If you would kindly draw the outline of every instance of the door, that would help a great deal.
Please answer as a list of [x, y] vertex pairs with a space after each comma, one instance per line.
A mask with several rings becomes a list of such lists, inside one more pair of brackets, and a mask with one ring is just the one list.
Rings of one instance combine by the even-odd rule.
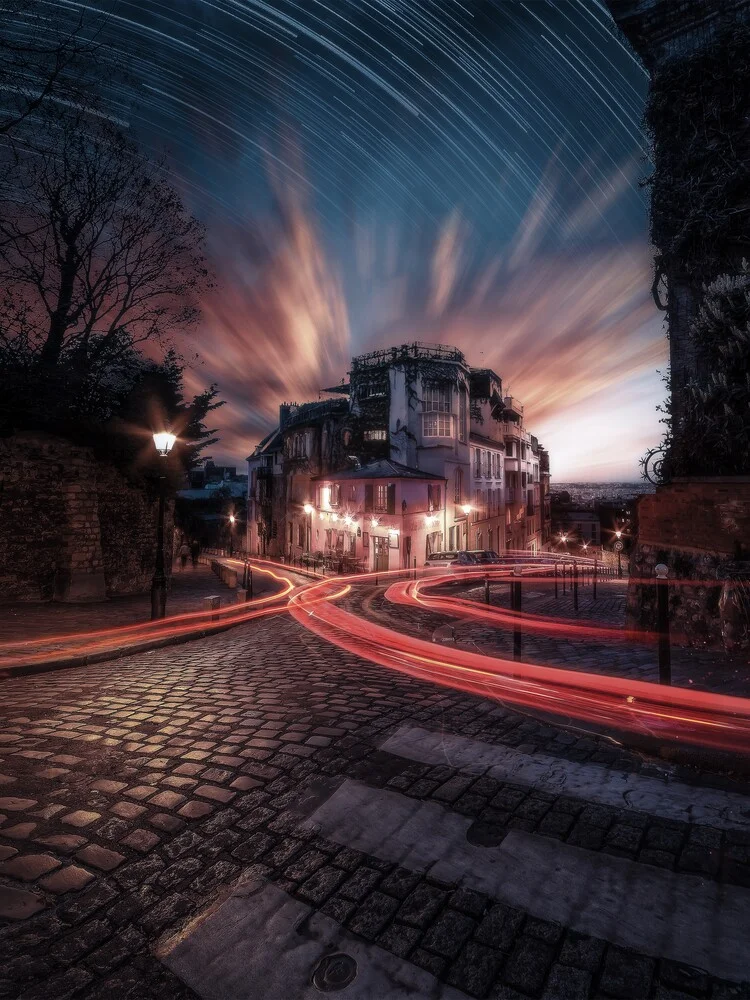
[[373, 568], [375, 572], [386, 572], [389, 567], [389, 541], [387, 537], [377, 536], [372, 536], [374, 552], [374, 563]]

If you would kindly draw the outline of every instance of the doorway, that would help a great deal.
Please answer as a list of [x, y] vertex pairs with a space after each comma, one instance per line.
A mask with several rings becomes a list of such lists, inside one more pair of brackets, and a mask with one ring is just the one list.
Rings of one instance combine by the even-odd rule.
[[389, 538], [380, 536], [372, 536], [374, 552], [374, 563], [373, 568], [375, 572], [386, 572], [389, 567]]

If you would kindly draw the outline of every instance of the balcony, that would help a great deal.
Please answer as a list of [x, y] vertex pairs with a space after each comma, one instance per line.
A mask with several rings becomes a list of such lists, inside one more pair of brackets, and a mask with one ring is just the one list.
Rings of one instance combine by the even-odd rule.
[[506, 474], [510, 472], [521, 472], [521, 460], [517, 458], [510, 458], [506, 457], [504, 460], [504, 465]]
[[512, 412], [522, 418], [524, 410], [523, 406], [517, 398], [510, 396], [508, 396], [503, 399], [505, 409]]

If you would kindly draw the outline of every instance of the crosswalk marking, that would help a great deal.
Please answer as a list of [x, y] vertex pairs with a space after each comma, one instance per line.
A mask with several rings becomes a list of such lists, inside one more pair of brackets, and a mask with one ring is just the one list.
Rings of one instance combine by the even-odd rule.
[[336, 995], [345, 1000], [412, 1000], [419, 997], [435, 1000], [468, 1000], [465, 994], [440, 982], [429, 973], [349, 933], [325, 914], [318, 913], [272, 884], [257, 880], [238, 887], [221, 905], [157, 948], [157, 956], [203, 1000], [320, 1000], [321, 993], [311, 982], [313, 971], [323, 957], [342, 952], [357, 962], [357, 977]]
[[321, 835], [340, 844], [448, 882], [459, 882], [542, 919], [560, 922], [563, 926], [654, 956], [704, 968], [713, 975], [735, 980], [745, 979], [750, 965], [750, 890], [674, 873], [609, 855], [585, 850], [535, 834], [512, 830], [498, 847], [472, 846], [465, 837], [472, 821], [433, 802], [426, 802], [347, 779], [328, 800], [317, 807], [308, 820]]
[[696, 788], [679, 782], [619, 771], [602, 764], [575, 762], [545, 754], [528, 754], [506, 747], [489, 744], [456, 735], [431, 731], [417, 727], [402, 727], [382, 745], [381, 749], [413, 761], [453, 767], [470, 773], [487, 774], [499, 781], [523, 784], [545, 792], [582, 798], [589, 802], [642, 811], [661, 818], [711, 826], [720, 829], [750, 829], [750, 798], [737, 793], [704, 787]]

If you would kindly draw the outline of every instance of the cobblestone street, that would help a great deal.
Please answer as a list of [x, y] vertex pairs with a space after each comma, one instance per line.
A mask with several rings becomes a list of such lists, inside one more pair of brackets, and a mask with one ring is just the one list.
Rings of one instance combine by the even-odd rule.
[[[293, 954], [260, 925], [240, 943], [250, 967], [258, 969], [262, 950], [269, 978], [235, 991], [228, 947], [212, 958], [210, 984], [194, 956], [211, 949], [211, 916], [198, 926], [193, 919], [219, 905], [216, 913], [297, 914], [294, 933], [322, 926], [339, 950], [356, 955], [360, 975], [342, 995], [354, 997], [369, 968], [388, 976], [389, 987], [370, 996], [428, 995], [519, 1000], [750, 998], [750, 801], [740, 785], [651, 763], [606, 740], [545, 725], [481, 699], [391, 673], [326, 644], [286, 616], [248, 623], [220, 635], [107, 663], [1, 683], [0, 765], [0, 996], [28, 1000], [178, 998], [197, 996], [306, 996], [289, 979], [287, 993], [273, 991], [271, 966], [284, 971]], [[376, 618], [383, 612], [381, 591], [369, 601]]]

